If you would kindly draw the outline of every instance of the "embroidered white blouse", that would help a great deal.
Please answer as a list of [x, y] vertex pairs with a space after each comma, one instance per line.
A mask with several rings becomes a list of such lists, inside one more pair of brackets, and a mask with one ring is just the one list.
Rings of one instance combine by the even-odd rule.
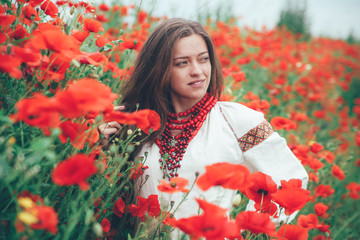
[[[179, 176], [189, 180], [189, 188], [195, 180], [195, 172], [202, 174], [205, 172], [205, 166], [221, 162], [226, 162], [245, 165], [252, 172], [260, 171], [271, 176], [279, 186], [280, 180], [301, 179], [303, 183], [303, 188], [306, 188], [308, 176], [300, 162], [291, 151], [288, 147], [284, 138], [280, 137], [277, 133], [273, 131], [270, 125], [264, 118], [263, 114], [240, 104], [231, 102], [217, 102], [213, 109], [209, 112], [207, 117], [197, 134], [189, 143], [178, 171]], [[163, 179], [163, 174], [160, 168], [160, 158], [159, 147], [155, 144], [148, 144], [144, 145], [138, 156], [144, 156], [144, 152], [149, 152], [144, 165], [149, 167], [137, 181], [136, 187], [142, 197], [147, 197], [152, 194], [157, 194], [163, 207], [169, 206], [171, 200], [175, 202], [173, 211], [183, 198], [184, 193], [178, 193], [170, 194], [160, 192], [157, 188], [161, 179]], [[195, 185], [184, 202], [180, 206], [175, 213], [175, 219], [193, 216], [199, 214], [199, 208], [195, 198], [202, 198], [223, 208], [231, 209], [232, 205], [232, 201], [237, 191], [224, 189], [218, 186], [213, 187], [206, 191], [202, 191]], [[253, 202], [250, 202], [247, 207], [248, 210], [252, 209]], [[145, 183], [145, 175], [149, 176]], [[139, 191], [140, 184], [142, 186]]]

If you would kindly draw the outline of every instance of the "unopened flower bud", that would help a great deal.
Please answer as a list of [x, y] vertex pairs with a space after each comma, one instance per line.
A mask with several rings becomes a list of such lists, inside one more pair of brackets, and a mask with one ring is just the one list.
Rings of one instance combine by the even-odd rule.
[[135, 145], [138, 146], [140, 145], [140, 142], [136, 142]]
[[196, 178], [197, 177], [201, 174], [197, 171], [195, 173]]
[[75, 60], [74, 58], [73, 60], [71, 60], [70, 64], [76, 68], [80, 68], [81, 64], [80, 65], [79, 61]]
[[233, 199], [232, 203], [233, 207], [237, 208], [236, 207], [241, 203], [241, 195], [240, 194], [236, 194], [234, 198]]
[[133, 133], [134, 132], [130, 129], [128, 129], [127, 132], [128, 135], [132, 135]]
[[148, 180], [150, 176], [147, 174], [145, 177], [146, 180]]
[[91, 73], [87, 75], [89, 78], [97, 79], [100, 77], [98, 75], [94, 73]]
[[170, 204], [171, 208], [172, 207], [175, 205], [175, 201], [171, 201]]
[[96, 236], [101, 237], [103, 233], [103, 230], [101, 224], [97, 222], [94, 222], [93, 227], [93, 232], [94, 232]]

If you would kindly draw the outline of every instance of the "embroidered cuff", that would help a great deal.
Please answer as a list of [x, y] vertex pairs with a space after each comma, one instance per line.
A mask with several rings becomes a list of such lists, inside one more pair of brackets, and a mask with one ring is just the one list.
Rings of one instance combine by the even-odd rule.
[[263, 122], [254, 128], [250, 130], [244, 135], [240, 138], [238, 140], [241, 150], [244, 152], [259, 144], [260, 143], [270, 136], [273, 132], [273, 130], [269, 122], [265, 120]]

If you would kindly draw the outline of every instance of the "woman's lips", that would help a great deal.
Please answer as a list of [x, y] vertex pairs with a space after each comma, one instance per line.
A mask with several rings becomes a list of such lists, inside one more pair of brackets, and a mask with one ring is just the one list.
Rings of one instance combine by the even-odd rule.
[[188, 85], [193, 86], [202, 86], [204, 84], [205, 80], [195, 80], [197, 81], [193, 81], [188, 84]]

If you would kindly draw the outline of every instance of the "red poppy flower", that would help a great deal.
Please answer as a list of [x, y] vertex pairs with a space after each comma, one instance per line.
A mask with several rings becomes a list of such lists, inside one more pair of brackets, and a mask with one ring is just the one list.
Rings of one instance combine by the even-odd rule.
[[110, 230], [111, 226], [110, 221], [106, 218], [104, 218], [101, 222], [101, 224], [103, 232], [108, 232]]
[[260, 100], [254, 100], [243, 104], [246, 106], [254, 110], [264, 113], [270, 108], [270, 104], [267, 100], [263, 100], [264, 99]]
[[360, 199], [360, 194], [359, 196], [360, 190], [360, 184], [359, 184], [355, 182], [352, 182], [347, 185], [346, 184], [346, 189], [350, 190], [349, 191], [349, 194], [350, 198], [355, 199]]
[[96, 33], [100, 31], [104, 31], [105, 30], [102, 25], [101, 22], [98, 21], [93, 19], [87, 18], [85, 19], [84, 20], [84, 30], [86, 30], [90, 32], [94, 32]]
[[311, 229], [316, 229], [318, 227], [319, 221], [316, 215], [314, 214], [310, 214], [306, 215], [301, 215], [298, 217], [297, 224], [298, 225], [304, 228]]
[[71, 36], [78, 40], [81, 43], [88, 37], [90, 33], [87, 31], [78, 30], [75, 29], [71, 32]]
[[219, 207], [218, 206], [199, 199], [196, 199], [203, 211], [203, 215], [194, 216], [187, 218], [177, 219], [179, 220], [172, 219], [170, 222], [171, 225], [178, 228], [182, 231], [191, 236], [191, 239], [197, 239], [200, 237], [204, 237], [210, 240], [216, 240], [223, 239], [227, 236], [229, 238], [233, 236], [239, 235], [239, 231], [234, 221], [229, 221], [226, 215], [227, 210]]
[[345, 175], [343, 171], [339, 166], [335, 165], [333, 165], [332, 168], [332, 175], [340, 180], [343, 180], [345, 177]]
[[44, 82], [52, 80], [58, 82], [64, 79], [65, 78], [65, 74], [68, 70], [70, 66], [70, 59], [63, 54], [54, 52], [56, 53], [51, 54], [50, 58], [48, 60], [44, 60], [41, 66], [41, 70], [39, 73], [39, 80]]
[[99, 10], [104, 11], [109, 11], [110, 9], [110, 7], [104, 3], [103, 3], [98, 6]]
[[135, 112], [130, 115], [132, 119], [136, 122], [136, 126], [138, 126], [141, 130], [147, 134], [150, 134], [150, 129], [154, 130], [152, 131], [157, 131], [160, 127], [160, 116], [155, 111], [147, 109], [143, 109]]
[[284, 129], [288, 131], [297, 128], [297, 123], [287, 118], [276, 116], [278, 117], [273, 117], [270, 122], [274, 129], [277, 130]]
[[80, 153], [75, 155], [74, 155], [63, 161], [58, 164], [55, 168], [52, 173], [52, 179], [54, 183], [61, 186], [65, 186], [78, 184], [81, 190], [85, 190], [89, 189], [89, 183], [85, 180], [97, 172], [97, 167], [95, 166], [95, 162], [94, 158], [88, 156]]
[[240, 230], [248, 230], [253, 233], [256, 234], [264, 233], [270, 236], [275, 236], [276, 234], [276, 225], [275, 223], [271, 221], [269, 214], [250, 211], [244, 211], [239, 213], [236, 217], [236, 223]]
[[112, 102], [116, 99], [118, 95], [113, 93], [111, 89], [107, 86], [94, 79], [88, 78], [84, 78], [75, 81], [72, 83], [63, 91], [58, 92], [55, 96], [55, 100], [59, 103], [60, 108], [59, 109], [60, 113], [65, 117], [72, 118], [83, 116], [88, 113], [92, 112], [96, 114], [113, 108]]
[[35, 7], [41, 4], [44, 0], [30, 0], [30, 4], [34, 7]]
[[147, 13], [143, 10], [140, 10], [138, 13], [138, 21], [139, 23], [143, 23], [147, 17]]
[[299, 179], [290, 179], [289, 181], [283, 180], [281, 180], [281, 189], [288, 189], [301, 188], [302, 186], [302, 181]]
[[35, 94], [33, 98], [23, 99], [16, 103], [15, 107], [17, 108], [18, 112], [9, 117], [15, 122], [22, 121], [26, 123], [31, 126], [34, 126], [39, 128], [43, 131], [45, 135], [50, 135], [50, 128], [55, 128], [59, 126], [60, 122], [60, 116], [57, 110], [57, 104], [51, 99], [43, 95], [39, 94]]
[[130, 170], [129, 178], [132, 180], [138, 179], [144, 172], [148, 167], [149, 166], [145, 166], [141, 163], [137, 163], [139, 164], [134, 164]]
[[313, 172], [308, 172], [309, 178], [309, 180], [311, 180], [315, 182], [319, 182], [319, 179], [317, 174]]
[[315, 142], [311, 144], [311, 148], [310, 148], [312, 152], [316, 154], [324, 149], [324, 146], [318, 143]]
[[309, 165], [311, 169], [313, 169], [316, 174], [322, 167], [323, 169], [324, 163], [321, 162], [318, 158], [314, 157], [313, 158], [312, 156], [308, 158], [308, 165]]
[[18, 79], [22, 77], [22, 72], [17, 68], [21, 66], [21, 61], [19, 58], [8, 55], [4, 55], [0, 53], [0, 71], [6, 73], [8, 73], [11, 77], [16, 78]]
[[37, 51], [29, 48], [25, 48], [14, 46], [12, 46], [11, 49], [11, 55], [18, 57], [22, 62], [27, 64], [29, 66], [38, 66], [40, 65], [43, 58], [40, 52]]
[[57, 214], [52, 207], [39, 205], [32, 208], [28, 210], [35, 215], [38, 220], [37, 223], [31, 224], [31, 228], [34, 229], [43, 229], [48, 231], [53, 234], [56, 234], [58, 229], [57, 230], [58, 220], [58, 216]]
[[267, 213], [269, 215], [274, 218], [278, 218], [278, 207], [275, 203], [271, 202], [267, 203], [269, 204], [259, 203], [255, 203], [254, 208], [255, 206], [256, 211], [263, 213]]
[[121, 8], [121, 16], [127, 16], [128, 12], [128, 10], [126, 6], [124, 4]]
[[6, 34], [1, 31], [0, 34], [0, 44], [3, 44], [7, 39], [7, 34]]
[[308, 229], [295, 225], [285, 224], [281, 226], [277, 233], [277, 239], [298, 240], [308, 240]]
[[53, 18], [57, 16], [58, 12], [58, 9], [56, 5], [50, 0], [44, 0], [46, 1], [41, 4], [41, 8], [45, 13], [45, 14]]
[[27, 190], [25, 190], [23, 191], [17, 195], [18, 200], [20, 198], [24, 198], [26, 197], [31, 199], [34, 203], [38, 204], [41, 203], [39, 204], [44, 204], [44, 202], [43, 198], [37, 195], [33, 194]]
[[1, 27], [5, 27], [11, 24], [15, 21], [16, 17], [15, 15], [8, 15], [1, 13], [0, 16], [0, 25]]
[[[103, 47], [110, 42], [112, 42], [105, 37], [105, 36], [97, 34], [95, 37], [96, 39], [96, 45], [99, 47]], [[112, 46], [114, 45], [112, 44], [111, 44]]]
[[67, 138], [70, 138], [71, 143], [73, 147], [79, 149], [83, 149], [85, 145], [85, 143], [89, 143], [90, 146], [94, 145], [99, 139], [99, 133], [97, 129], [91, 127], [91, 121], [87, 121], [82, 123], [82, 124], [69, 121], [65, 121], [60, 124], [61, 131], [62, 131], [60, 135], [59, 134], [59, 138], [62, 143], [66, 143], [67, 142]]
[[315, 206], [314, 205], [316, 215], [320, 216], [320, 217], [324, 216], [324, 215], [328, 209], [329, 207], [326, 205], [320, 202], [321, 203], [316, 203]]
[[83, 52], [78, 58], [79, 59], [81, 64], [90, 64], [95, 66], [99, 66], [101, 64], [105, 65], [108, 61], [108, 59], [102, 54], [98, 52], [90, 53]]
[[119, 198], [114, 205], [112, 209], [112, 210], [118, 217], [122, 217], [122, 216], [124, 213], [125, 208], [125, 204], [123, 200], [121, 199], [123, 198]]
[[328, 163], [333, 164], [336, 157], [335, 156], [333, 153], [327, 150], [322, 150], [324, 151], [321, 151], [318, 155], [320, 158], [325, 159]]
[[245, 72], [241, 71], [233, 73], [230, 75], [234, 78], [235, 82], [240, 82], [245, 80], [246, 79], [246, 75]]
[[256, 172], [251, 174], [249, 180], [252, 182], [252, 186], [246, 189], [245, 193], [248, 198], [253, 200], [257, 203], [259, 203], [268, 204], [271, 200], [271, 194], [276, 192], [277, 190], [277, 186], [270, 176], [265, 174], [261, 172]]
[[157, 186], [158, 190], [162, 192], [170, 193], [179, 192], [179, 191], [184, 192], [188, 192], [189, 190], [184, 188], [189, 184], [187, 183], [189, 183], [187, 179], [179, 177], [175, 177], [171, 179], [170, 182], [167, 182], [163, 180], [160, 180], [160, 185]]
[[22, 8], [22, 12], [27, 19], [31, 21], [40, 21], [40, 17], [38, 16], [37, 11], [30, 5], [32, 4], [29, 4], [27, 5]]
[[25, 27], [21, 24], [17, 24], [14, 30], [9, 33], [9, 37], [12, 39], [20, 40], [25, 38], [29, 38], [30, 36], [30, 35]]
[[129, 206], [129, 212], [134, 216], [140, 217], [144, 222], [145, 220], [145, 215], [148, 214], [149, 216], [153, 216], [155, 217], [159, 216], [161, 211], [160, 206], [157, 195], [150, 195], [147, 199], [139, 196], [137, 196], [138, 201], [138, 205], [133, 204]]
[[238, 190], [244, 192], [251, 184], [249, 180], [250, 172], [247, 167], [239, 164], [221, 163], [217, 163], [205, 167], [206, 171], [203, 175], [200, 176], [196, 183], [199, 188], [205, 191], [209, 189], [210, 187], [215, 186], [221, 186], [229, 189]]
[[332, 195], [335, 191], [336, 190], [332, 189], [330, 185], [327, 185], [322, 184], [318, 185], [318, 186], [314, 188], [315, 196], [315, 197], [319, 197], [318, 196], [326, 198]]
[[58, 0], [54, 3], [56, 3], [56, 5], [61, 6], [68, 4], [70, 4], [70, 0]]
[[43, 23], [41, 26], [39, 23], [38, 31], [34, 33], [34, 37], [27, 42], [25, 46], [31, 48], [38, 50], [43, 49], [48, 49], [55, 52], [63, 54], [69, 59], [72, 59], [80, 53], [79, 46], [77, 40], [61, 31], [61, 29], [48, 23]]
[[275, 193], [271, 194], [272, 198], [273, 201], [277, 203], [285, 209], [285, 215], [289, 215], [298, 210], [299, 210], [305, 206], [307, 202], [311, 199], [310, 195], [310, 191], [304, 189], [298, 188], [291, 188], [287, 189], [281, 189], [279, 190]]
[[128, 113], [116, 111], [109, 112], [105, 114], [104, 119], [106, 121], [116, 121], [122, 124], [131, 125], [135, 125], [138, 127], [147, 134], [149, 134], [151, 128], [153, 131], [157, 131], [160, 127], [160, 117], [155, 111], [147, 109], [143, 109], [132, 113]]

